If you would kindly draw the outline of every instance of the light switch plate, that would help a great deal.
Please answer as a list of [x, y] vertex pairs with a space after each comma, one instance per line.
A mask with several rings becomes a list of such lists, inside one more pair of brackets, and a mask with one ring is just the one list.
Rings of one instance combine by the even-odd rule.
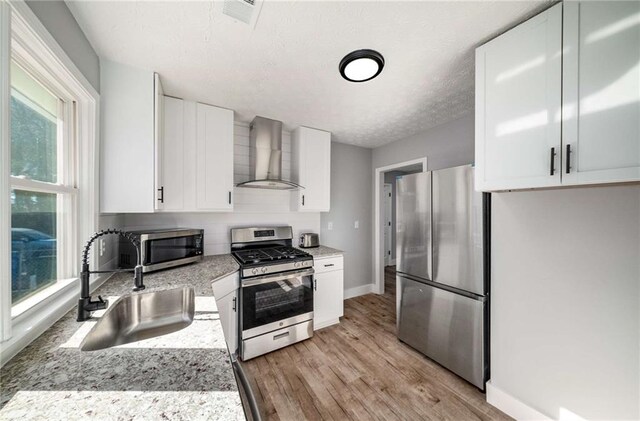
[[354, 228], [357, 229], [359, 229], [359, 222], [357, 219], [354, 224]]
[[329, 231], [333, 230], [333, 222], [328, 222], [327, 228]]

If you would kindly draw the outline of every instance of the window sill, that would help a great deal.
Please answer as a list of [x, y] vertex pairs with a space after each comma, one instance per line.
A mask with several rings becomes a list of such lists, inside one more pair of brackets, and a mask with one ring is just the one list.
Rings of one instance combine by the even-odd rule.
[[64, 289], [71, 284], [76, 282], [78, 278], [67, 279], [61, 280], [50, 286], [43, 289], [15, 305], [11, 309], [11, 318], [14, 320], [40, 304]]
[[[2, 366], [43, 333], [62, 317], [77, 306], [80, 289], [76, 277], [68, 280], [61, 281], [41, 292], [57, 287], [57, 291], [53, 292], [49, 291], [47, 295], [18, 315], [12, 318], [12, 336], [0, 344], [0, 366]], [[112, 275], [107, 274], [90, 281], [90, 290], [94, 291]], [[35, 299], [39, 293], [24, 301]], [[65, 281], [67, 285], [58, 285]]]

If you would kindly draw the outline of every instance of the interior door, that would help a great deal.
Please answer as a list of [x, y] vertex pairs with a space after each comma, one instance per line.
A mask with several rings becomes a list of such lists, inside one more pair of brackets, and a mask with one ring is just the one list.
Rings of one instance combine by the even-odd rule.
[[435, 171], [432, 173], [433, 239], [433, 281], [480, 295], [485, 295], [484, 268], [483, 193], [474, 191], [474, 169], [469, 165]]
[[425, 279], [432, 280], [432, 176], [431, 171], [403, 176], [396, 180], [396, 247], [397, 271]]
[[397, 333], [399, 339], [478, 387], [484, 389], [485, 364], [484, 345], [485, 302], [454, 293], [398, 275], [398, 282]]
[[562, 4], [558, 4], [482, 46], [476, 50], [476, 155], [475, 160], [477, 168], [476, 189], [484, 191], [555, 186], [560, 184], [561, 111], [562, 53]]
[[392, 208], [393, 204], [392, 199], [392, 185], [385, 182], [383, 191], [384, 197], [384, 207], [385, 211], [384, 218], [384, 233], [385, 255], [385, 266], [389, 266], [391, 261], [392, 239]]
[[572, 1], [564, 3], [563, 108], [563, 184], [576, 184], [599, 183], [640, 180], [640, 82], [640, 26], [637, 21], [640, 14], [640, 1]]

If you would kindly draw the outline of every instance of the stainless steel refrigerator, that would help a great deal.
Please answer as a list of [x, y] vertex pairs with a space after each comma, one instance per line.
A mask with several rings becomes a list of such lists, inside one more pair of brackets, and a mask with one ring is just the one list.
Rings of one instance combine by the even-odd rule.
[[396, 216], [397, 220], [397, 334], [399, 339], [483, 390], [488, 379], [489, 249], [490, 195], [474, 191], [474, 170], [471, 165], [403, 176], [397, 180]]

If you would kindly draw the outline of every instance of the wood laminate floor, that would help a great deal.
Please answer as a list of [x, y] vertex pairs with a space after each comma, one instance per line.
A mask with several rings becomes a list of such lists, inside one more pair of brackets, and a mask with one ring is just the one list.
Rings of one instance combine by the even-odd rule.
[[370, 294], [345, 301], [344, 316], [339, 324], [316, 331], [311, 339], [242, 363], [247, 372], [264, 420], [509, 420], [510, 418], [486, 402], [485, 395], [476, 388], [401, 342], [395, 337], [395, 270], [391, 267], [385, 270], [385, 295]]

